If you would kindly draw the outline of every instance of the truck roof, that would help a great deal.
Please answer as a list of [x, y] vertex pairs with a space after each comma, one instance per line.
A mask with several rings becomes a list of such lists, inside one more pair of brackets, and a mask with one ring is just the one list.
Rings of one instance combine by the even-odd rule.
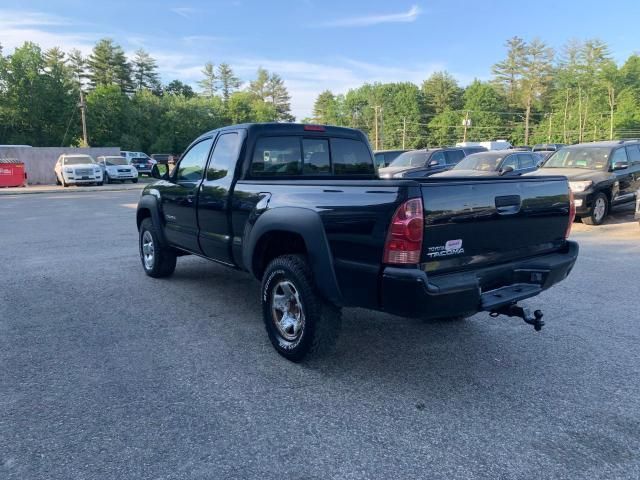
[[208, 136], [217, 132], [241, 128], [247, 129], [252, 134], [258, 134], [266, 132], [276, 134], [296, 134], [316, 134], [323, 133], [327, 135], [336, 135], [358, 139], [365, 139], [364, 135], [360, 130], [344, 127], [325, 125], [294, 123], [286, 123], [269, 122], [265, 123], [248, 123], [226, 126], [206, 132], [199, 136], [196, 141], [203, 137]]

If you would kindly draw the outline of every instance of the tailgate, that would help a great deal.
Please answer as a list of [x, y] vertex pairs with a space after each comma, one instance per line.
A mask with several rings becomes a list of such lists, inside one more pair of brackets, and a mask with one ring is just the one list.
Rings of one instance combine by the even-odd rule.
[[425, 225], [422, 254], [423, 267], [427, 272], [440, 273], [495, 264], [557, 250], [564, 245], [569, 213], [569, 191], [566, 177], [500, 178], [496, 177], [488, 179], [459, 179], [453, 178], [431, 179], [421, 182]]

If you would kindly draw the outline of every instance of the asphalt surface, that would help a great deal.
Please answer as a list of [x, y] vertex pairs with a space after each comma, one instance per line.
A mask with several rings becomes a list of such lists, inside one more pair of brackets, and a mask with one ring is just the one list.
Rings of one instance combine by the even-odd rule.
[[458, 322], [424, 322], [356, 309], [345, 309], [343, 332], [333, 357], [304, 364], [292, 364], [278, 356], [269, 343], [261, 320], [258, 284], [250, 277], [191, 256], [179, 259], [175, 276], [164, 281], [145, 277], [138, 258], [134, 208], [139, 192], [93, 192], [82, 194], [2, 196], [0, 206], [0, 479], [187, 479], [248, 478], [273, 479], [439, 478], [448, 479], [589, 479], [640, 478], [640, 332], [638, 308], [640, 271], [640, 228], [628, 212], [619, 213], [603, 228], [575, 225], [573, 237], [581, 243], [581, 256], [570, 278], [527, 304], [544, 310], [547, 326], [539, 334], [518, 319], [491, 319], [486, 313]]

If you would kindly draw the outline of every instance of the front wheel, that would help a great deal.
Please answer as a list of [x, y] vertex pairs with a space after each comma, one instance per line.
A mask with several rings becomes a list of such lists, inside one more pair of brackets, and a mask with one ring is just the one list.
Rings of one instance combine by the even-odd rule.
[[133, 180], [132, 178], [132, 183], [138, 183], [138, 178], [134, 178]]
[[154, 278], [160, 278], [169, 276], [174, 272], [176, 265], [176, 255], [174, 251], [167, 247], [162, 246], [155, 226], [150, 218], [145, 218], [140, 225], [139, 236], [139, 248], [141, 261], [146, 274]]
[[286, 255], [274, 259], [268, 266], [263, 276], [262, 289], [263, 320], [270, 340], [277, 352], [291, 361], [300, 361], [309, 354], [320, 355], [330, 352], [338, 337], [341, 326], [341, 309], [323, 300], [319, 295], [314, 284], [311, 269], [305, 257], [300, 255]]
[[601, 225], [606, 217], [608, 213], [609, 209], [609, 204], [607, 196], [603, 193], [597, 193], [593, 201], [593, 206], [588, 216], [582, 217], [583, 224], [591, 225]]

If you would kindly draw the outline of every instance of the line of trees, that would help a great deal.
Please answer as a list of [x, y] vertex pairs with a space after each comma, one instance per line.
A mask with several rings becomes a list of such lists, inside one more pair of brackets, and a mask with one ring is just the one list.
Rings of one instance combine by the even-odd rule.
[[160, 80], [156, 60], [140, 48], [132, 58], [127, 58], [123, 49], [108, 38], [96, 43], [87, 59], [77, 49], [66, 53], [56, 47], [43, 52], [37, 44], [27, 42], [10, 54], [5, 55], [0, 44], [0, 144], [24, 144], [36, 146], [78, 146], [83, 144], [79, 104], [81, 89], [84, 95], [88, 130], [88, 143], [94, 146], [118, 145], [127, 150], [180, 153], [191, 140], [204, 131], [229, 124], [258, 121], [292, 121], [289, 92], [279, 74], [259, 68], [254, 79], [245, 88], [228, 63], [221, 63], [216, 66], [209, 62], [204, 66], [198, 92], [178, 79], [162, 84]]
[[615, 138], [640, 137], [640, 56], [636, 54], [630, 56], [622, 66], [616, 65], [607, 45], [600, 40], [570, 41], [558, 53], [539, 39], [528, 41], [515, 36], [506, 42], [506, 58], [492, 66], [492, 79], [488, 81], [475, 80], [464, 89], [449, 72], [435, 72], [419, 86], [412, 83], [369, 83], [340, 95], [325, 90], [316, 98], [312, 117], [309, 121], [355, 127], [363, 130], [368, 134], [374, 148], [411, 148], [451, 144], [465, 139], [472, 141], [506, 139], [517, 145], [544, 142], [570, 143]]

